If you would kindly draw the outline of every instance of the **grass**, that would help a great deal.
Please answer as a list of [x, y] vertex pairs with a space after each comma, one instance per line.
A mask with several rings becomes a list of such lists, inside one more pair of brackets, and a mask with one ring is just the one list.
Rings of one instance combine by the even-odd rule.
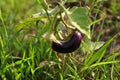
[[[29, 1], [25, 0], [3, 0], [1, 1], [0, 2], [0, 80], [54, 80], [119, 80], [120, 76], [120, 50], [116, 50], [116, 45], [119, 44], [119, 35], [117, 35], [119, 32], [119, 19], [120, 15], [118, 14], [119, 12], [120, 6], [116, 7], [120, 2], [116, 1], [118, 0], [113, 1], [112, 0], [113, 4], [108, 1], [110, 0], [102, 1], [104, 2], [97, 0], [85, 0], [85, 3], [89, 3], [90, 11], [90, 16], [93, 20], [93, 21], [97, 20], [103, 16], [100, 16], [104, 13], [105, 13], [107, 17], [103, 20], [98, 23], [94, 24], [93, 25], [92, 33], [93, 33], [92, 37], [92, 41], [96, 42], [93, 47], [94, 48], [90, 48], [90, 44], [94, 45], [91, 43], [87, 43], [87, 41], [83, 41], [81, 46], [77, 51], [73, 52], [70, 54], [59, 54], [51, 49], [51, 45], [49, 41], [45, 40], [42, 36], [45, 32], [49, 30], [50, 26], [50, 24], [45, 24], [34, 22], [33, 23], [29, 21], [25, 22], [25, 26], [22, 30], [18, 31], [15, 29], [18, 24], [22, 21], [29, 17], [33, 14], [37, 13], [41, 11], [42, 7], [37, 0], [33, 0]], [[104, 45], [98, 49], [96, 51], [95, 49], [98, 44], [97, 42], [99, 41], [101, 40], [105, 41]], [[107, 35], [102, 31], [106, 30], [106, 28], [110, 29], [110, 31], [115, 30], [113, 35], [111, 36], [108, 32]], [[109, 7], [105, 7], [104, 3], [111, 4]], [[109, 13], [111, 14], [106, 14], [107, 11], [111, 12]], [[97, 28], [99, 28], [99, 31], [97, 31]], [[96, 32], [97, 34], [94, 33]]]

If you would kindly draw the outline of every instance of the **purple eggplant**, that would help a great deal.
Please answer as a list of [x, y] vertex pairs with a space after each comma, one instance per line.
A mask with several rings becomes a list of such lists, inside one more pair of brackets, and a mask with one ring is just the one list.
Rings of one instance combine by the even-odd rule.
[[56, 51], [56, 52], [63, 53], [69, 53], [74, 51], [79, 48], [80, 45], [82, 40], [82, 36], [80, 32], [76, 31], [75, 31], [72, 36], [71, 36], [69, 40], [65, 41], [60, 41], [60, 43], [54, 42], [53, 40], [52, 45], [52, 49]]

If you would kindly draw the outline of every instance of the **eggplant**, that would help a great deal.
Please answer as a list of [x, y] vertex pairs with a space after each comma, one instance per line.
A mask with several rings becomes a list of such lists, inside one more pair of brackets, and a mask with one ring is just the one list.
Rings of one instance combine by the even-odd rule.
[[72, 35], [69, 40], [64, 41], [60, 41], [60, 43], [58, 43], [53, 41], [52, 44], [52, 49], [56, 51], [56, 52], [63, 53], [69, 53], [74, 51], [79, 48], [80, 45], [82, 40], [82, 36], [80, 32], [76, 31], [72, 34]]

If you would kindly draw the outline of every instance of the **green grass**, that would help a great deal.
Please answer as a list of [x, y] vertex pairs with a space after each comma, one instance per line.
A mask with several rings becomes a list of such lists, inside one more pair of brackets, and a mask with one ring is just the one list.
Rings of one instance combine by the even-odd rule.
[[[54, 80], [119, 80], [120, 76], [120, 50], [116, 51], [115, 52], [115, 47], [114, 43], [118, 40], [119, 40], [120, 35], [118, 35], [119, 29], [119, 19], [113, 20], [111, 18], [107, 18], [107, 17], [98, 23], [96, 23], [99, 18], [98, 19], [98, 15], [101, 19], [101, 16], [104, 12], [103, 8], [106, 7], [102, 4], [106, 1], [94, 0], [85, 0], [85, 2], [91, 4], [89, 5], [90, 9], [90, 15], [91, 17], [93, 12], [94, 14], [93, 21], [97, 21], [93, 25], [93, 30], [92, 40], [97, 43], [89, 43], [88, 44], [84, 37], [82, 44], [78, 50], [70, 54], [59, 54], [51, 49], [51, 45], [50, 42], [42, 37], [44, 33], [48, 31], [50, 28], [50, 24], [44, 24], [41, 22], [36, 22], [41, 18], [36, 18], [31, 20], [28, 18], [34, 14], [40, 12], [43, 7], [39, 4], [39, 0], [30, 0], [32, 1], [24, 0], [0, 0], [0, 80]], [[103, 35], [103, 31], [106, 27], [111, 29], [115, 29], [116, 30], [113, 36], [110, 35], [104, 36], [107, 40], [105, 38], [105, 42], [103, 46], [96, 50], [95, 49], [97, 45], [100, 45], [97, 42], [101, 40], [101, 36]], [[114, 18], [120, 17], [118, 10], [120, 9], [120, 6], [116, 7], [120, 2], [115, 1], [110, 7], [105, 9], [111, 12], [111, 16], [116, 17]], [[96, 28], [96, 24], [101, 24], [98, 27], [100, 28], [98, 32], [94, 36], [94, 28]], [[18, 26], [19, 23], [24, 21], [25, 19], [26, 21], [25, 23]], [[89, 46], [94, 45], [92, 48]], [[19, 30], [16, 30], [16, 26], [17, 28]], [[108, 1], [110, 0], [105, 0]]]

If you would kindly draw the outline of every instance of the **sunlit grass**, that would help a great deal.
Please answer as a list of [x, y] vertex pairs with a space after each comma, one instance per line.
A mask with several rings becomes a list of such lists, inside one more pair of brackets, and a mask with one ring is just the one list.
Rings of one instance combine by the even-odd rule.
[[[31, 17], [32, 14], [40, 12], [42, 8], [38, 2], [37, 0], [30, 0], [32, 1], [24, 0], [4, 0], [0, 2], [0, 54], [0, 80], [52, 80], [102, 80], [119, 80], [120, 74], [120, 51], [114, 52], [114, 48], [113, 47], [113, 52], [107, 53], [110, 51], [107, 51], [110, 46], [110, 45], [116, 38], [120, 37], [119, 35], [111, 36], [103, 46], [97, 50], [96, 51], [94, 47], [92, 50], [89, 50], [89, 47], [87, 43], [82, 43], [82, 46], [76, 51], [70, 54], [59, 54], [51, 49], [51, 45], [49, 41], [45, 40], [42, 36], [45, 32], [49, 30], [50, 26], [49, 24], [45, 24], [39, 23], [39, 24], [36, 22], [27, 24], [27, 21], [25, 27], [19, 31], [16, 30], [16, 26], [22, 21], [23, 21], [27, 18]], [[104, 24], [105, 20], [102, 21], [104, 21], [99, 27], [101, 28], [99, 32], [97, 34], [96, 41], [99, 41], [102, 34], [102, 30], [106, 25]], [[96, 3], [91, 4], [92, 8], [91, 13], [95, 9], [94, 5], [99, 3], [101, 4], [97, 7], [101, 7], [102, 3], [98, 2], [94, 2]], [[81, 51], [82, 47], [84, 47], [84, 51]], [[96, 13], [96, 16], [102, 12], [98, 13]], [[95, 17], [94, 20], [96, 19], [97, 21], [97, 17]]]

